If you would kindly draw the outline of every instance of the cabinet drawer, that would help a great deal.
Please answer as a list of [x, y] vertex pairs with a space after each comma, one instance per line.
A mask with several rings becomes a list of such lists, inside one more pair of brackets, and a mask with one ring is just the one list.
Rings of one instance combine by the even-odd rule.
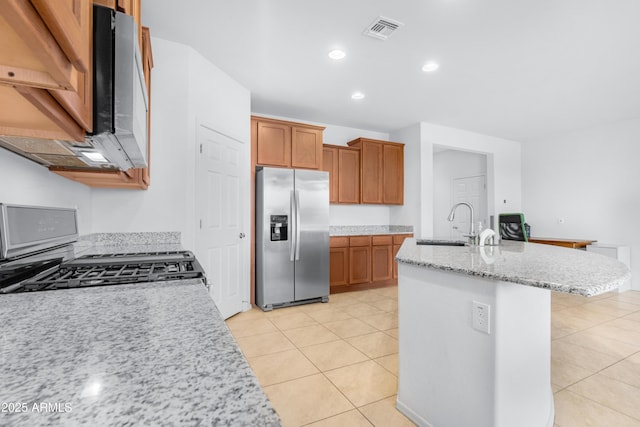
[[352, 247], [356, 247], [369, 246], [371, 243], [371, 236], [356, 236], [354, 237], [350, 237], [349, 240], [349, 246]]
[[392, 245], [393, 241], [393, 237], [390, 235], [374, 235], [376, 236], [372, 236], [372, 245], [376, 246], [381, 245]]
[[393, 238], [393, 244], [402, 244], [405, 239], [413, 237], [413, 234], [405, 234], [401, 235], [394, 235]]
[[330, 237], [330, 247], [348, 247], [349, 245], [349, 238], [347, 237]]

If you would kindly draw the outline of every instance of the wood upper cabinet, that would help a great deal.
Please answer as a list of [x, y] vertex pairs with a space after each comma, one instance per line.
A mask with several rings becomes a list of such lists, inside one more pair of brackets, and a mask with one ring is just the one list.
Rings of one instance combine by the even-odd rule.
[[383, 148], [383, 204], [396, 204], [403, 205], [404, 183], [404, 169], [403, 146], [395, 144], [382, 144]]
[[403, 204], [404, 182], [404, 160], [403, 156], [404, 144], [363, 138], [359, 138], [348, 143], [349, 146], [360, 149], [361, 168], [360, 175], [361, 196], [360, 203], [367, 204]]
[[88, 0], [5, 0], [0, 11], [0, 92], [3, 101], [0, 110], [0, 134], [14, 136], [84, 141], [85, 133], [92, 129], [92, 2]]
[[329, 173], [329, 199], [330, 203], [338, 203], [338, 176], [339, 172], [338, 165], [338, 147], [326, 145], [323, 145], [323, 153], [322, 170]]
[[347, 204], [356, 204], [360, 203], [360, 153], [358, 149], [344, 148], [338, 149], [338, 202]]
[[358, 204], [360, 200], [360, 153], [358, 149], [346, 147], [325, 144], [323, 147], [323, 166], [322, 170], [329, 172], [330, 182], [330, 203]]
[[292, 126], [291, 130], [292, 134], [291, 143], [291, 166], [295, 168], [321, 169], [322, 165], [322, 139], [323, 129], [317, 129], [306, 127], [296, 126]]
[[291, 167], [291, 127], [285, 124], [271, 122], [259, 121], [257, 124], [257, 164], [286, 167]]
[[252, 138], [254, 140], [256, 165], [287, 167], [292, 168], [321, 169], [323, 153], [322, 136], [324, 128], [316, 126], [253, 116], [252, 121]]
[[383, 183], [382, 179], [383, 173], [383, 145], [376, 143], [363, 143], [360, 148], [361, 150], [361, 203], [383, 204]]

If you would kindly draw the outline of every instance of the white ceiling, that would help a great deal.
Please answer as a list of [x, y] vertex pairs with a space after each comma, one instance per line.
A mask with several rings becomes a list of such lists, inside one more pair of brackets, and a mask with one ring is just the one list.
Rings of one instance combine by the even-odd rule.
[[[252, 112], [386, 132], [424, 121], [519, 141], [529, 141], [564, 132], [640, 116], [640, 0], [227, 0], [143, 0], [143, 24], [150, 27], [152, 36], [188, 44], [251, 91]], [[363, 36], [362, 31], [379, 15], [400, 21], [404, 24], [387, 42]], [[330, 60], [326, 54], [336, 46], [346, 50], [348, 57], [338, 62]], [[420, 69], [428, 59], [441, 63], [436, 73], [426, 74]], [[349, 96], [357, 90], [367, 94], [365, 99], [354, 103]]]

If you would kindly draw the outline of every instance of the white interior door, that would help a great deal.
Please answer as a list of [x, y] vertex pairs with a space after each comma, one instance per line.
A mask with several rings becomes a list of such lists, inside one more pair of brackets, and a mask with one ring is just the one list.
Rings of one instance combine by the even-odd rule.
[[[474, 209], [474, 223], [481, 221], [483, 228], [487, 227], [487, 200], [486, 179], [484, 175], [470, 177], [454, 178], [452, 184], [452, 196], [453, 202], [452, 206], [460, 202], [465, 202], [471, 204]], [[454, 221], [451, 224], [451, 238], [457, 240], [466, 240], [465, 234], [469, 234], [470, 222], [470, 213], [468, 208], [462, 206], [457, 209]]]
[[198, 125], [198, 143], [199, 149], [197, 154], [196, 207], [198, 218], [196, 243], [198, 258], [206, 272], [211, 296], [225, 319], [243, 310], [243, 301], [249, 300], [243, 293], [249, 289], [249, 267], [247, 227], [248, 187], [248, 165], [245, 164], [243, 143], [213, 130], [203, 125]]

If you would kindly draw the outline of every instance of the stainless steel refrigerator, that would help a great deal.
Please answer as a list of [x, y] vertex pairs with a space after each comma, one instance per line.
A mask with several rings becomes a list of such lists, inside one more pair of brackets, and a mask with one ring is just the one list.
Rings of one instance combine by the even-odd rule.
[[318, 301], [327, 302], [329, 294], [329, 183], [328, 172], [308, 170], [273, 168], [264, 167], [257, 170], [256, 177], [256, 303], [263, 310], [268, 311], [280, 307]]

